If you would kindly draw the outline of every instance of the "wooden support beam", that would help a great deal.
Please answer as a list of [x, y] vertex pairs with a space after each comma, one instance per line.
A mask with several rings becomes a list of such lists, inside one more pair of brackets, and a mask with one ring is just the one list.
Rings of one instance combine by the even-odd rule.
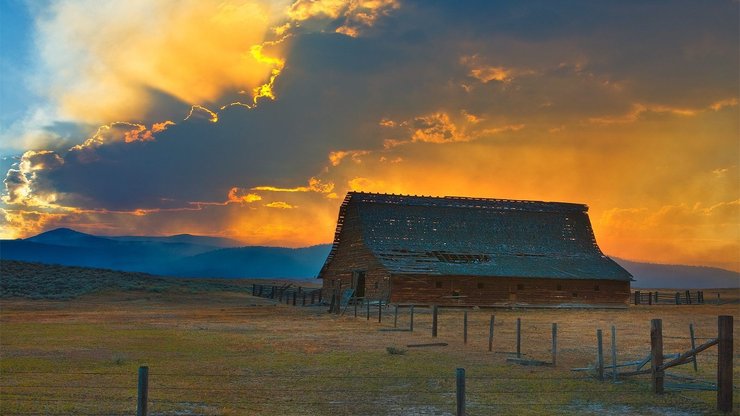
[[466, 344], [467, 346], [468, 340], [468, 312], [466, 311], [464, 312], [463, 327], [463, 338], [464, 344]]
[[731, 412], [733, 408], [733, 316], [718, 316], [718, 348], [717, 393], [717, 409], [722, 412]]
[[598, 328], [596, 333], [597, 341], [597, 361], [596, 366], [597, 376], [598, 380], [603, 381], [604, 377], [604, 368], [603, 349], [603, 345], [602, 330]]
[[552, 355], [552, 365], [555, 366], [557, 365], [557, 323], [552, 323], [552, 345], [551, 349]]
[[495, 317], [494, 315], [491, 315], [489, 326], [488, 350], [490, 352], [494, 351], [493, 350], [494, 329], [494, 325]]
[[718, 344], [718, 339], [714, 339], [708, 341], [700, 346], [680, 354], [675, 358], [668, 362], [660, 365], [660, 369], [662, 371], [671, 367], [691, 362], [691, 357], [713, 346]]
[[438, 307], [437, 305], [433, 305], [432, 310], [432, 337], [437, 337], [438, 333]]
[[662, 324], [662, 319], [652, 319], [651, 324], [650, 338], [651, 340], [651, 354], [652, 358], [651, 363], [651, 372], [652, 376], [654, 393], [659, 394], [664, 394], [664, 372], [661, 368], [663, 361], [663, 347]]

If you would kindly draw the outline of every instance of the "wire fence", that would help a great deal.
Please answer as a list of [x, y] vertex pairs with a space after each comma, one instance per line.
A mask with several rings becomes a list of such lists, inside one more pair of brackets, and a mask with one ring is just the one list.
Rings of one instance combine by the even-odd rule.
[[[148, 415], [228, 414], [238, 413], [371, 415], [382, 414], [417, 415], [456, 415], [459, 387], [454, 373], [444, 376], [377, 374], [364, 376], [340, 375], [317, 372], [265, 373], [251, 372], [246, 374], [154, 371], [148, 374]], [[587, 375], [559, 375], [543, 373], [523, 376], [498, 376], [472, 373], [466, 376], [465, 401], [468, 415], [518, 414], [534, 407], [546, 407], [554, 414], [569, 414], [594, 408], [655, 405], [644, 382], [637, 381], [618, 384], [596, 383]], [[135, 373], [113, 372], [75, 372], [63, 374], [37, 371], [4, 371], [0, 378], [2, 415], [66, 414], [93, 415], [135, 414], [138, 395]]]

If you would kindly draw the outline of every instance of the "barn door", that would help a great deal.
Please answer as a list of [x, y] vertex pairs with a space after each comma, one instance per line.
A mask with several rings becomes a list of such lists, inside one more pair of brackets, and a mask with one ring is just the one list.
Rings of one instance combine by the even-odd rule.
[[355, 297], [360, 298], [364, 298], [365, 294], [365, 290], [366, 272], [364, 271], [354, 271], [352, 279], [352, 287], [355, 291]]

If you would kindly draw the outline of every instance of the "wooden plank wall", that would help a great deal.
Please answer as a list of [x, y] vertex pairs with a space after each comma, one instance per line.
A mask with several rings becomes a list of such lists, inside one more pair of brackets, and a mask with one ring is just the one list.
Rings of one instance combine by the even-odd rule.
[[322, 289], [324, 299], [331, 299], [331, 293], [341, 281], [341, 288], [351, 288], [353, 271], [366, 271], [365, 297], [374, 300], [381, 299], [387, 302], [390, 288], [390, 275], [375, 258], [370, 250], [365, 246], [362, 235], [362, 227], [360, 223], [358, 211], [355, 206], [350, 205], [347, 210], [342, 229], [341, 238], [335, 256], [321, 277], [323, 278]]
[[395, 275], [391, 277], [391, 302], [396, 303], [471, 306], [518, 304], [548, 305], [569, 304], [616, 306], [626, 306], [630, 298], [629, 282], [623, 281], [563, 279], [510, 278], [488, 277], [455, 276]]

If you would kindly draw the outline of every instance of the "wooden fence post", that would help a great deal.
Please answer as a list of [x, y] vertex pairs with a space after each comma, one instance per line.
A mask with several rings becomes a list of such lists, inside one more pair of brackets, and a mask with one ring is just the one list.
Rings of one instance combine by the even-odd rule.
[[722, 315], [718, 317], [718, 348], [717, 391], [717, 410], [724, 412], [731, 412], [733, 408], [733, 316]]
[[516, 352], [517, 358], [521, 358], [521, 318], [517, 318], [516, 327]]
[[686, 304], [690, 304], [692, 303], [690, 291], [688, 290], [686, 290], [685, 293], [686, 300]]
[[663, 347], [662, 324], [662, 319], [652, 319], [650, 335], [651, 339], [651, 371], [653, 382], [653, 389], [655, 394], [664, 394], [664, 371], [659, 368], [663, 365]]
[[292, 306], [296, 306], [296, 304], [297, 292], [293, 292]]
[[676, 292], [675, 297], [675, 303], [676, 305], [680, 305], [680, 293], [678, 292]]
[[639, 305], [640, 303], [640, 291], [635, 291], [634, 294], [634, 303], [635, 305]]
[[378, 304], [378, 322], [381, 323], [382, 321], [382, 299], [379, 299]]
[[552, 323], [552, 364], [554, 368], [557, 364], [557, 323]]
[[495, 315], [491, 315], [489, 327], [488, 349], [489, 352], [492, 352], [493, 348], [494, 328]]
[[397, 326], [398, 316], [398, 304], [396, 304], [394, 310], [394, 328], [398, 327]]
[[148, 412], [148, 366], [140, 366], [138, 372], [138, 379], [137, 412], [137, 416], [147, 416]]
[[[694, 327], [693, 323], [690, 323], [689, 328], [690, 334], [691, 346], [692, 350], [696, 348], [695, 341], [695, 336]], [[695, 353], [692, 358], [694, 369], [696, 373], [698, 371], [697, 356]]]
[[303, 292], [302, 297], [302, 306], [306, 306], [306, 300], [307, 296], [305, 292]]
[[648, 305], [652, 305], [653, 301], [652, 302], [653, 296], [653, 292], [648, 292]]
[[456, 373], [456, 416], [465, 416], [466, 412], [465, 393], [465, 368], [457, 368]]
[[466, 344], [467, 346], [468, 340], [468, 313], [466, 310], [464, 313], [463, 332], [464, 344]]
[[597, 376], [598, 380], [603, 381], [604, 377], [604, 370], [603, 349], [603, 345], [602, 330], [598, 328], [596, 333], [597, 339]]
[[252, 294], [253, 296], [256, 295], [256, 286], [257, 286], [256, 284], [252, 284]]
[[656, 291], [654, 295], [655, 297], [654, 301], [656, 305], [657, 304], [659, 303], [659, 292]]
[[[615, 382], [617, 381], [617, 356], [616, 333], [616, 328], [613, 324], [611, 327], [611, 347], [612, 369], [612, 381]], [[656, 294], [657, 297], [657, 291]]]
[[413, 332], [414, 328], [414, 305], [411, 305], [410, 308], [410, 323], [409, 328], [410, 332]]
[[432, 337], [437, 337], [438, 331], [438, 309], [437, 305], [433, 305], [432, 310]]
[[356, 296], [354, 299], [354, 317], [357, 318], [358, 312], [358, 299]]
[[369, 299], [365, 299], [366, 303], [366, 320], [369, 321], [370, 317], [370, 303]]

